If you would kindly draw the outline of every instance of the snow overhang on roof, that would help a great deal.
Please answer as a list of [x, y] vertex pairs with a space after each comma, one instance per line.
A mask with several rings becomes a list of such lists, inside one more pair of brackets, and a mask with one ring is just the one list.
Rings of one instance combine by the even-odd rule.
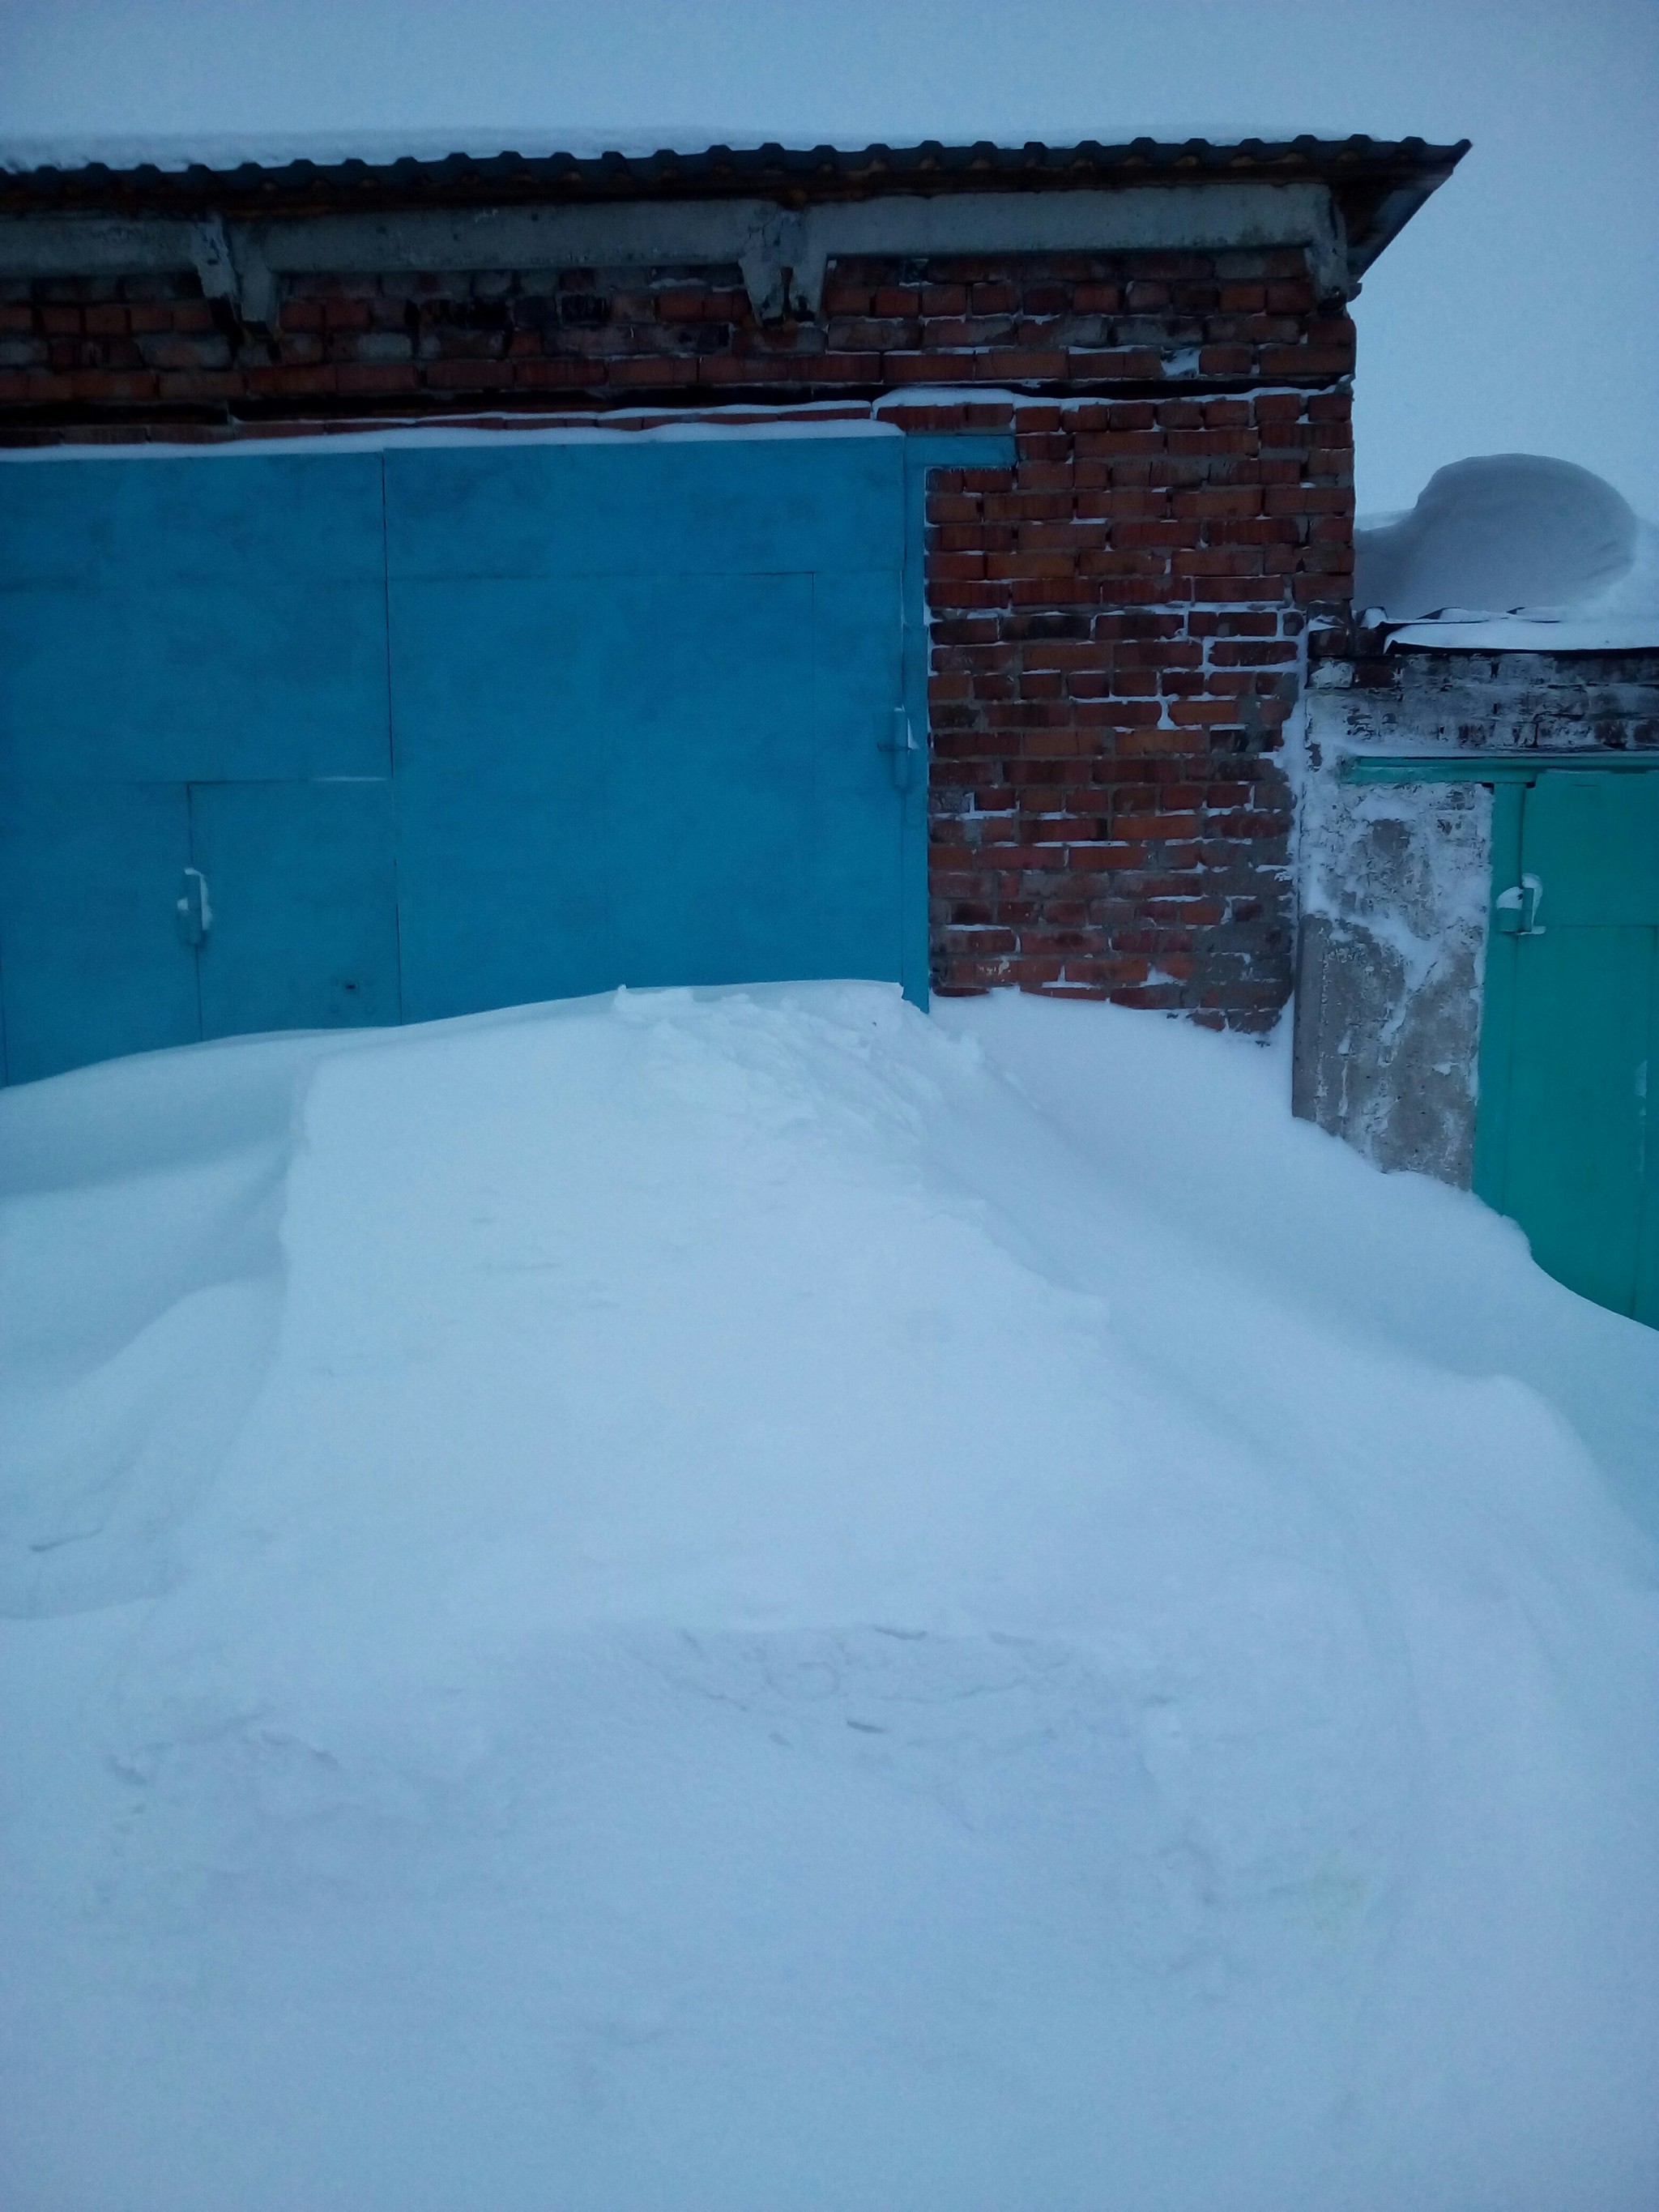
[[194, 265], [209, 295], [232, 298], [248, 321], [268, 320], [279, 275], [375, 267], [461, 268], [738, 263], [762, 317], [817, 313], [826, 263], [839, 256], [1304, 246], [1326, 295], [1351, 295], [1365, 270], [1461, 160], [1468, 145], [1304, 137], [1282, 142], [1045, 145], [788, 149], [777, 144], [681, 153], [470, 156], [331, 163], [30, 166], [0, 169], [0, 273], [107, 274]]
[[1644, 652], [1659, 647], [1659, 530], [1640, 520], [1613, 486], [1578, 465], [1546, 455], [1501, 454], [1471, 457], [1437, 470], [1409, 512], [1356, 526], [1354, 602], [1389, 644], [1435, 650], [1547, 653]]

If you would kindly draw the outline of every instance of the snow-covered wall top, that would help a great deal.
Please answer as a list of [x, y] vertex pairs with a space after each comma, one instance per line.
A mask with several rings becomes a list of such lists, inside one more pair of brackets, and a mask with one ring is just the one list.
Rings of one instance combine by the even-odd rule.
[[1527, 453], [1475, 457], [1438, 470], [1408, 512], [1356, 526], [1355, 606], [1379, 612], [1402, 642], [1500, 650], [1630, 651], [1659, 645], [1659, 532], [1643, 523], [1615, 489], [1592, 472], [1565, 461]]

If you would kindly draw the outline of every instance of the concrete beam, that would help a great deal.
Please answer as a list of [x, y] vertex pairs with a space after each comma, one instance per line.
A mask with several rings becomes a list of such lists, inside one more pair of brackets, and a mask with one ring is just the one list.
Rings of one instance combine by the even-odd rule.
[[0, 218], [0, 274], [33, 277], [198, 271], [207, 296], [230, 298], [244, 322], [267, 327], [276, 319], [280, 276], [369, 271], [738, 265], [759, 319], [818, 316], [828, 265], [841, 258], [1296, 247], [1305, 251], [1322, 296], [1351, 290], [1346, 236], [1331, 191], [1322, 183], [1237, 183], [1132, 186], [1119, 190], [888, 195], [871, 199], [819, 204], [796, 213], [766, 200], [627, 201], [593, 204], [327, 215], [251, 223], [52, 215]]

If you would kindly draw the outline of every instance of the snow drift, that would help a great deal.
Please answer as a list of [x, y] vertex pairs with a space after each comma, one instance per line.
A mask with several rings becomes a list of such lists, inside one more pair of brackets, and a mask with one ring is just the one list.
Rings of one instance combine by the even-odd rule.
[[1437, 471], [1410, 510], [1356, 526], [1354, 605], [1379, 611], [1412, 641], [1498, 649], [1553, 651], [1638, 649], [1659, 645], [1659, 532], [1642, 523], [1616, 489], [1589, 471], [1565, 461], [1531, 454], [1474, 457]]
[[3, 1096], [3, 1826], [0, 2190], [9, 2212], [450, 2212], [1161, 2209], [1643, 2207], [1659, 2192], [1659, 1746], [1654, 1553], [1632, 1513], [1651, 1498], [1659, 1340], [1545, 1279], [1511, 1226], [1437, 1185], [1379, 1176], [1286, 1113], [1280, 1054], [1131, 1014], [997, 1000], [921, 1018], [884, 988], [825, 985], [739, 993], [631, 994], [365, 1039], [245, 1041], [93, 1069]]

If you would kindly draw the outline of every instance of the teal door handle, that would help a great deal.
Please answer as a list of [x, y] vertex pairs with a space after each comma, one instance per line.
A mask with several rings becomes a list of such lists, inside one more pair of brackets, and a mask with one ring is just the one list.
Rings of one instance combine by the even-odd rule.
[[880, 749], [887, 754], [895, 785], [902, 792], [910, 787], [915, 763], [921, 750], [914, 736], [908, 712], [901, 707], [892, 709], [889, 734], [878, 741]]
[[1525, 937], [1543, 935], [1545, 927], [1536, 921], [1544, 892], [1540, 879], [1535, 873], [1524, 874], [1520, 884], [1509, 887], [1498, 896], [1494, 908], [1497, 929], [1502, 933]]
[[201, 871], [192, 866], [184, 869], [185, 892], [175, 902], [180, 940], [188, 946], [198, 946], [205, 941], [212, 925], [212, 908], [207, 880]]

